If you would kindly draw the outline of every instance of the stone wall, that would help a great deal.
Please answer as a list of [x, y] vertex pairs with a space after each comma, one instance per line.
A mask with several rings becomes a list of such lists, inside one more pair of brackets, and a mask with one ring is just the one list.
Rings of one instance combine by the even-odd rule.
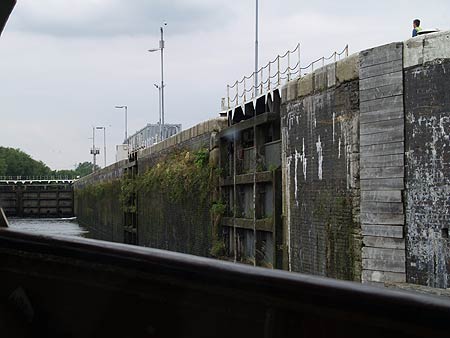
[[[147, 173], [156, 167], [164, 169], [166, 165], [175, 159], [180, 165], [180, 169], [190, 169], [190, 172], [175, 172], [178, 167], [171, 167], [174, 179], [184, 178], [176, 182], [181, 188], [186, 181], [198, 179], [198, 174], [209, 179], [213, 172], [209, 163], [203, 163], [204, 167], [200, 170], [195, 161], [198, 153], [213, 161], [216, 150], [215, 145], [211, 140], [216, 133], [222, 129], [226, 121], [219, 119], [204, 122], [156, 145], [138, 152], [136, 162], [122, 161], [77, 181], [75, 185], [76, 214], [81, 224], [88, 226], [92, 237], [103, 240], [124, 242], [124, 211], [125, 190], [131, 187], [137, 197], [136, 210], [132, 211], [137, 215], [137, 244], [139, 245], [204, 256], [209, 256], [212, 245], [212, 224], [210, 210], [213, 197], [213, 189], [206, 191], [201, 190], [209, 189], [204, 180], [192, 183], [192, 189], [179, 198], [173, 196], [178, 192], [172, 190], [173, 186], [164, 186], [163, 188], [153, 189], [154, 183]], [[137, 176], [132, 178], [126, 176], [127, 168], [137, 167]]]
[[284, 91], [282, 111], [283, 170], [285, 223], [288, 254], [289, 270], [349, 280], [360, 280], [361, 250], [359, 215], [359, 86], [357, 68], [358, 55], [355, 55], [344, 61], [333, 64], [290, 84]]
[[406, 131], [405, 135], [406, 157], [406, 191], [405, 196], [407, 252], [407, 279], [409, 283], [420, 284], [434, 287], [449, 288], [450, 260], [449, 240], [450, 208], [450, 34], [444, 33], [433, 36], [412, 39], [405, 44], [405, 93]]

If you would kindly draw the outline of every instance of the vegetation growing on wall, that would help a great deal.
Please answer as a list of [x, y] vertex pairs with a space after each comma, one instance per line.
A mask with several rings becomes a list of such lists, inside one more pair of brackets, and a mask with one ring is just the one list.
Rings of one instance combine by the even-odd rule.
[[212, 171], [208, 163], [208, 151], [203, 149], [196, 152], [182, 151], [168, 155], [165, 159], [154, 166], [136, 180], [137, 190], [145, 192], [158, 191], [169, 196], [173, 202], [177, 202], [194, 197], [201, 203], [206, 202], [209, 198], [211, 189]]

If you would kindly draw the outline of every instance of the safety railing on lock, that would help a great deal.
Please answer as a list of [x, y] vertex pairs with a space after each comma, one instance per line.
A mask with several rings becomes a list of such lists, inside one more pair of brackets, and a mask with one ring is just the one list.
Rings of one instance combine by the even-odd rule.
[[349, 48], [348, 44], [341, 52], [334, 52], [328, 57], [322, 57], [313, 61], [305, 67], [301, 67], [301, 58], [300, 43], [294, 50], [288, 51], [283, 55], [279, 55], [263, 67], [249, 76], [244, 76], [241, 80], [237, 80], [233, 85], [227, 85], [227, 100], [225, 104], [228, 109], [234, 108], [244, 103], [254, 99], [283, 85], [293, 79], [314, 71], [318, 66], [322, 67], [331, 61], [336, 62], [349, 55]]

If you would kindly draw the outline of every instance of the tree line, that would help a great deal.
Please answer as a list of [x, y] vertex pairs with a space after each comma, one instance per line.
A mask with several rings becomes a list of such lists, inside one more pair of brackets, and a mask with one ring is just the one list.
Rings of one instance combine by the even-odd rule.
[[15, 177], [19, 176], [24, 177], [52, 177], [73, 178], [82, 177], [92, 173], [93, 165], [91, 162], [83, 162], [76, 165], [74, 170], [53, 170], [44, 163], [45, 162], [35, 160], [29, 155], [19, 149], [0, 147], [0, 176], [10, 176]]

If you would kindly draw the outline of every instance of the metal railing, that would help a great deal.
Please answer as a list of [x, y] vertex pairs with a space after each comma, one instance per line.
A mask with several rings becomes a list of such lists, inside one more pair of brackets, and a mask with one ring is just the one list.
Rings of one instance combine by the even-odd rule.
[[292, 79], [314, 71], [318, 64], [322, 67], [326, 65], [329, 61], [335, 62], [349, 56], [349, 47], [347, 44], [341, 52], [334, 52], [328, 57], [322, 57], [312, 62], [305, 67], [301, 67], [301, 58], [300, 43], [296, 47], [293, 51], [288, 51], [283, 55], [279, 55], [263, 67], [249, 76], [244, 76], [241, 80], [237, 80], [233, 85], [227, 85], [227, 100], [225, 104], [229, 110], [262, 95], [278, 88], [288, 82]]
[[79, 177], [67, 176], [0, 176], [0, 181], [73, 181], [77, 179]]

